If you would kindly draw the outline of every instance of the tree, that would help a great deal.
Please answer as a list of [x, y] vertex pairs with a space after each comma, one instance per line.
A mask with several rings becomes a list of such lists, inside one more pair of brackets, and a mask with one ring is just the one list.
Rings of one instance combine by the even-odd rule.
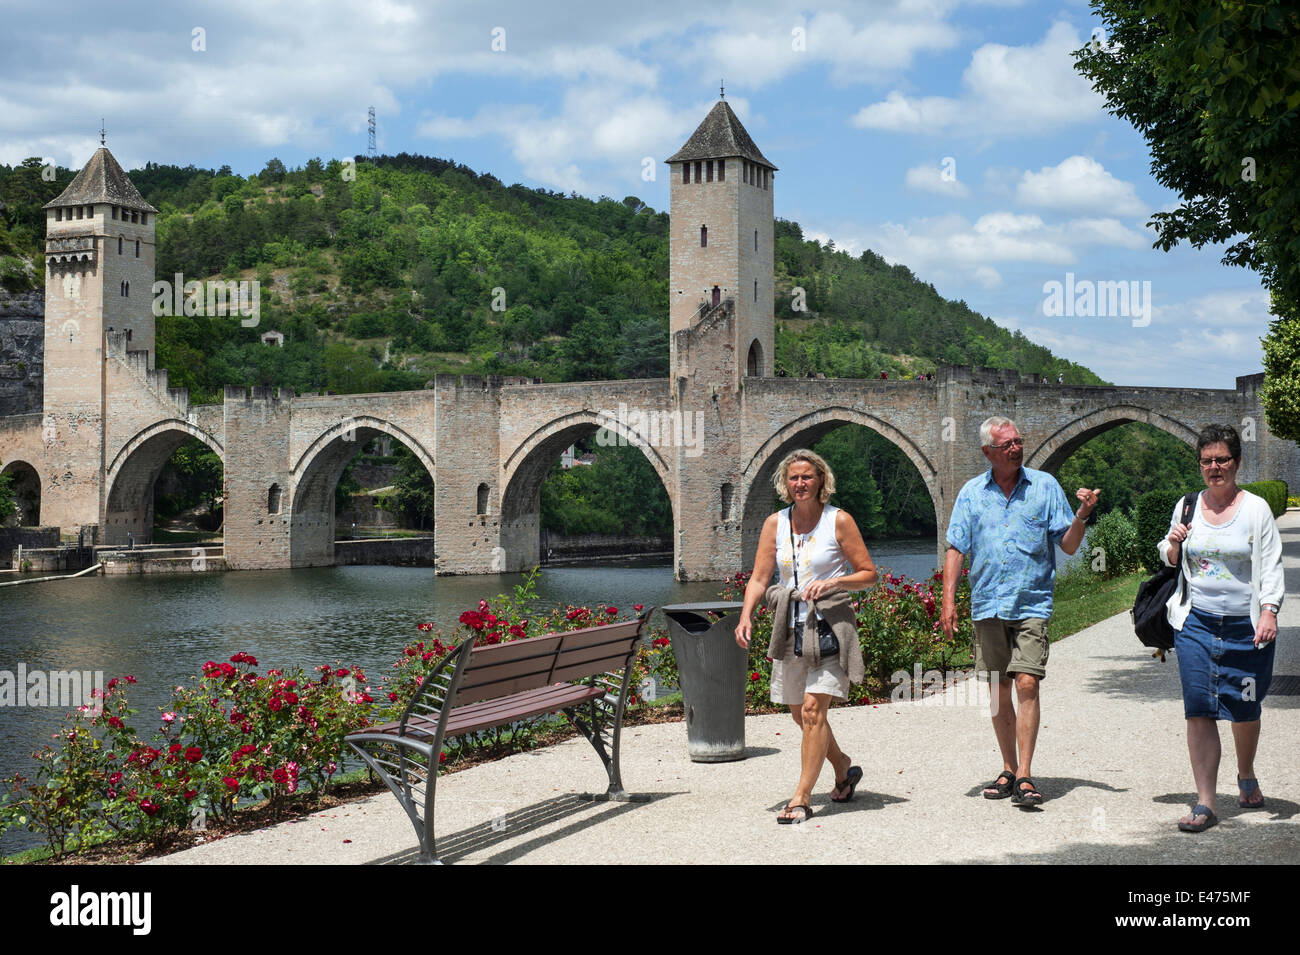
[[1280, 436], [1300, 441], [1300, 195], [1294, 186], [1300, 167], [1300, 10], [1287, 0], [1215, 0], [1191, 5], [1182, 0], [1092, 0], [1092, 7], [1102, 18], [1107, 34], [1076, 54], [1076, 67], [1107, 99], [1109, 111], [1131, 122], [1150, 144], [1155, 179], [1182, 195], [1183, 204], [1173, 211], [1154, 213], [1151, 224], [1159, 236], [1155, 246], [1166, 251], [1185, 239], [1198, 249], [1208, 243], [1230, 242], [1222, 262], [1256, 270], [1271, 293], [1274, 318], [1264, 344], [1265, 382], [1262, 398], [1270, 427]]
[[0, 524], [9, 519], [16, 511], [16, 505], [12, 495], [12, 477], [8, 474], [0, 474]]

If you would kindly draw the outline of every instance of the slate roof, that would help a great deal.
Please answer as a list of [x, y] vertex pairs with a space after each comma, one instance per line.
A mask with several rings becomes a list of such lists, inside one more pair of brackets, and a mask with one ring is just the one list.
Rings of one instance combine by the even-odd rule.
[[725, 100], [719, 100], [681, 149], [664, 162], [671, 163], [689, 160], [740, 157], [774, 170], [778, 169], [760, 151], [731, 108]]
[[47, 209], [58, 207], [100, 203], [108, 203], [144, 212], [157, 213], [156, 209], [145, 200], [107, 148], [101, 146], [61, 195], [43, 207]]

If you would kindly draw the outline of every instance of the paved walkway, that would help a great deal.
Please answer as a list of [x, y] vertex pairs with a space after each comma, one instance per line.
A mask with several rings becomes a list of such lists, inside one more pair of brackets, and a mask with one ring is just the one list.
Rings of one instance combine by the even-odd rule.
[[[1151, 661], [1121, 614], [1055, 644], [1042, 694], [1043, 717], [1035, 766], [1045, 805], [1035, 812], [980, 797], [980, 789], [1001, 767], [986, 708], [950, 699], [941, 705], [910, 703], [832, 710], [831, 724], [845, 749], [866, 772], [852, 804], [829, 803], [832, 775], [824, 772], [807, 825], [777, 826], [773, 816], [789, 796], [797, 775], [800, 734], [788, 716], [751, 717], [746, 723], [747, 759], [731, 764], [695, 764], [687, 760], [683, 723], [631, 728], [623, 736], [623, 776], [629, 789], [653, 796], [647, 804], [592, 804], [575, 798], [582, 790], [604, 790], [604, 773], [587, 743], [579, 739], [451, 775], [438, 782], [439, 855], [456, 863], [560, 863], [614, 861], [681, 863], [1300, 863], [1300, 787], [1296, 743], [1300, 736], [1300, 695], [1270, 695], [1264, 705], [1263, 730], [1256, 769], [1269, 805], [1265, 811], [1238, 810], [1230, 729], [1220, 725], [1225, 747], [1219, 774], [1219, 826], [1199, 836], [1177, 832], [1176, 821], [1194, 801], [1176, 662]], [[416, 837], [395, 799], [386, 794], [256, 833], [233, 837], [169, 856], [163, 863], [378, 863], [413, 861]], [[1281, 519], [1289, 599], [1283, 609], [1274, 678], [1300, 675], [1300, 516], [1293, 511]]]

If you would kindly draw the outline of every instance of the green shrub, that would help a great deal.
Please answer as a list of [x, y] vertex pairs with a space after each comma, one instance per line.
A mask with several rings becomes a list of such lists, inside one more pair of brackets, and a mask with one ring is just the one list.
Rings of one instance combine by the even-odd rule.
[[1152, 573], [1162, 566], [1157, 547], [1158, 543], [1167, 536], [1174, 507], [1180, 496], [1166, 490], [1153, 490], [1141, 496], [1134, 509], [1134, 525], [1138, 559]]
[[1262, 498], [1267, 501], [1275, 518], [1280, 516], [1286, 511], [1288, 496], [1288, 488], [1285, 481], [1267, 480], [1241, 485], [1242, 489], [1246, 490]]
[[1115, 510], [1106, 514], [1095, 523], [1088, 533], [1088, 547], [1094, 555], [1099, 548], [1102, 553], [1100, 562], [1092, 560], [1100, 574], [1106, 579], [1135, 572], [1140, 566], [1138, 539], [1135, 527], [1121, 511]]

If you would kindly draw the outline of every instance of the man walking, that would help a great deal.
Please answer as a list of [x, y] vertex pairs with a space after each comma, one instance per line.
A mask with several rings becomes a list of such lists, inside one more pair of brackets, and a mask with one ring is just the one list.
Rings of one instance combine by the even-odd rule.
[[[1072, 515], [1064, 492], [1050, 473], [1022, 467], [1023, 441], [1013, 421], [997, 416], [988, 418], [980, 428], [981, 450], [992, 467], [964, 484], [956, 499], [946, 538], [948, 545], [944, 567], [941, 627], [950, 638], [956, 627], [955, 593], [964, 555], [970, 554], [971, 612], [973, 617], [976, 671], [997, 675], [992, 720], [1003, 761], [1003, 772], [982, 791], [986, 799], [1007, 798], [1022, 806], [1038, 806], [1043, 799], [1030, 775], [1039, 722], [1039, 684], [1044, 678], [1049, 649], [1047, 626], [1052, 610], [1056, 544], [1068, 555], [1077, 551], [1085, 532], [1085, 522], [1097, 503], [1098, 491], [1081, 489], [1076, 492], [1082, 506]], [[1011, 705], [1013, 676], [1019, 708]]]

